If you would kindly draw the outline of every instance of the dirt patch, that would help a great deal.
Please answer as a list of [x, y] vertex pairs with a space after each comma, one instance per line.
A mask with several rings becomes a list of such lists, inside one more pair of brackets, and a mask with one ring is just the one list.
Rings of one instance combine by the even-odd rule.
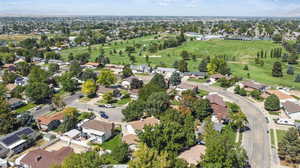
[[56, 151], [62, 148], [63, 147], [71, 147], [74, 151], [76, 153], [83, 153], [88, 151], [88, 149], [82, 146], [77, 145], [73, 144], [68, 144], [67, 142], [61, 141], [59, 141], [51, 145], [44, 149], [51, 152], [52, 151]]

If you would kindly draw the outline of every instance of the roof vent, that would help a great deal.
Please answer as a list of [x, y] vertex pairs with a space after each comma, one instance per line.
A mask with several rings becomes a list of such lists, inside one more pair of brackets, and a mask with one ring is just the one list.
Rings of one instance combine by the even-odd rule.
[[39, 162], [42, 158], [42, 156], [37, 156], [36, 158], [36, 162]]

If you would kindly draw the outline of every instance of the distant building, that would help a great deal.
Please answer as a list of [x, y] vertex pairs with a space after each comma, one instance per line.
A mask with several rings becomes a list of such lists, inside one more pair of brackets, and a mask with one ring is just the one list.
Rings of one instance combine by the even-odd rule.
[[268, 90], [267, 89], [266, 94], [269, 96], [273, 94], [276, 95], [279, 99], [281, 103], [287, 101], [295, 101], [295, 98], [284, 91], [280, 90]]
[[98, 68], [100, 65], [99, 63], [93, 62], [89, 62], [83, 65], [82, 66], [82, 67], [92, 69]]
[[23, 86], [27, 85], [28, 81], [28, 78], [26, 77], [18, 77], [16, 78], [14, 84], [15, 82], [15, 85], [19, 86]]
[[11, 153], [19, 153], [23, 151], [32, 145], [32, 144], [36, 139], [38, 137], [38, 133], [36, 132], [32, 129], [28, 127], [24, 127], [14, 132], [4, 136], [0, 137], [0, 144], [6, 148], [10, 150]]
[[141, 65], [130, 65], [130, 69], [131, 69], [133, 73], [151, 73], [151, 70], [152, 68], [145, 64]]
[[183, 73], [183, 76], [187, 76], [191, 78], [205, 79], [207, 76], [207, 72], [187, 72]]

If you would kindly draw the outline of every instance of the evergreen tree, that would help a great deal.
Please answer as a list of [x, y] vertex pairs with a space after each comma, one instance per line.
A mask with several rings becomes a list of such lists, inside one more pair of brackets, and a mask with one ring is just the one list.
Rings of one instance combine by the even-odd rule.
[[280, 109], [280, 101], [278, 97], [275, 95], [273, 94], [268, 97], [267, 98], [264, 103], [264, 106], [266, 110], [271, 111], [276, 111]]
[[180, 84], [181, 82], [181, 77], [179, 73], [177, 72], [173, 72], [170, 78], [170, 83], [171, 85], [176, 86]]
[[273, 64], [272, 75], [274, 77], [282, 77], [283, 76], [281, 63], [280, 62], [276, 62]]
[[287, 73], [287, 74], [292, 75], [294, 75], [294, 67], [292, 66], [288, 66]]

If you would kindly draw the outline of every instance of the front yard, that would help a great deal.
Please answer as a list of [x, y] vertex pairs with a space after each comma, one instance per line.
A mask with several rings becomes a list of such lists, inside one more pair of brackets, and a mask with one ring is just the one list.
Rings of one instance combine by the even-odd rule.
[[17, 114], [18, 113], [22, 113], [27, 111], [35, 107], [36, 106], [38, 105], [31, 103], [30, 103], [25, 106], [19, 108], [15, 110]]

